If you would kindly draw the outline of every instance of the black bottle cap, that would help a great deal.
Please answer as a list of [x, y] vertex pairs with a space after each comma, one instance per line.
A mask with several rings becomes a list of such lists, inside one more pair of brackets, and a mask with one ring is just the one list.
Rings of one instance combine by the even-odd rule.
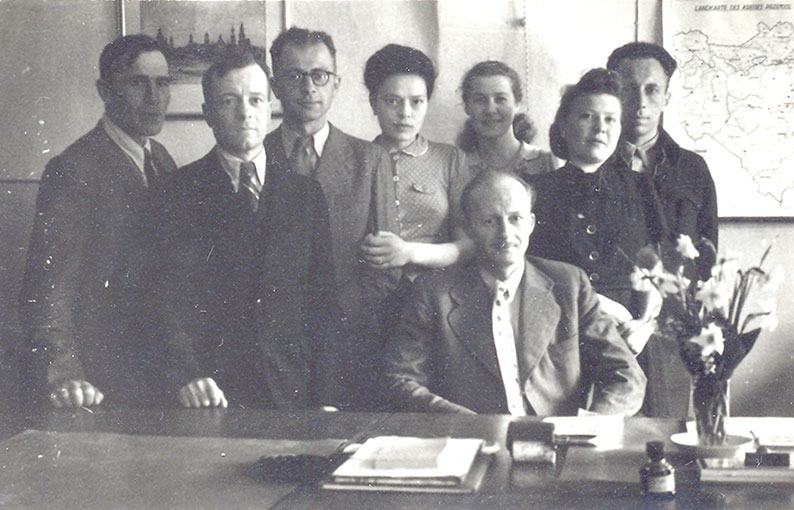
[[664, 441], [651, 441], [646, 443], [646, 453], [652, 460], [656, 461], [661, 460], [664, 456]]

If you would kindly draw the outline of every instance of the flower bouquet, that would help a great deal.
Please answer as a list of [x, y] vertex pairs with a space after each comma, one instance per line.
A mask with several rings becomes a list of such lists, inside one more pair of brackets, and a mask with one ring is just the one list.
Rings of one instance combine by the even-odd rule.
[[657, 333], [678, 340], [683, 361], [693, 378], [693, 403], [699, 442], [705, 446], [717, 446], [725, 443], [725, 420], [728, 414], [727, 389], [729, 379], [736, 368], [752, 349], [762, 328], [771, 330], [776, 327], [775, 302], [771, 297], [783, 278], [781, 267], [769, 272], [762, 268], [772, 246], [767, 246], [758, 265], [742, 270], [739, 264], [740, 255], [732, 253], [718, 259], [714, 245], [704, 238], [695, 244], [687, 235], [680, 235], [675, 250], [666, 255], [663, 264], [658, 245], [651, 245], [640, 250], [631, 278], [633, 289], [640, 291], [659, 291], [664, 301], [657, 322]]

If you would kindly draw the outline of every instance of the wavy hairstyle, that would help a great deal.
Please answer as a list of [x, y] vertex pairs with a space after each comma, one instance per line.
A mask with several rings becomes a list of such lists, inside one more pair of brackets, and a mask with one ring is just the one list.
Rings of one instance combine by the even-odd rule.
[[415, 48], [393, 44], [389, 44], [370, 56], [366, 63], [364, 73], [364, 83], [369, 92], [370, 104], [374, 106], [378, 90], [385, 80], [395, 74], [406, 74], [417, 75], [425, 81], [428, 101], [431, 98], [436, 77], [436, 72], [432, 60], [423, 52]]
[[569, 153], [567, 144], [561, 133], [561, 125], [570, 113], [574, 103], [577, 99], [594, 94], [606, 94], [614, 96], [623, 104], [624, 88], [623, 81], [617, 72], [601, 68], [596, 68], [586, 72], [578, 82], [565, 88], [554, 120], [549, 131], [550, 148], [555, 156], [562, 159], [569, 159]]
[[[521, 80], [517, 72], [511, 67], [500, 61], [491, 60], [478, 63], [465, 74], [461, 86], [461, 91], [464, 104], [470, 99], [475, 79], [480, 77], [499, 76], [504, 76], [510, 80], [512, 92], [517, 103], [522, 101], [523, 97]], [[519, 140], [529, 143], [533, 140], [537, 130], [526, 113], [518, 113], [513, 120], [513, 134]], [[477, 134], [470, 119], [467, 119], [462, 130], [457, 137], [457, 145], [466, 152], [471, 153], [477, 150]]]

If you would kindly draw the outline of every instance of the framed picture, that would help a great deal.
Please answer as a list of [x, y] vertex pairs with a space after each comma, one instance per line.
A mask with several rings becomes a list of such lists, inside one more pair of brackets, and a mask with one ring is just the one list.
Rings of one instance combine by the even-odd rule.
[[201, 76], [216, 57], [233, 48], [248, 52], [265, 61], [267, 48], [266, 27], [266, 2], [250, 1], [197, 2], [180, 0], [172, 1], [143, 1], [118, 0], [118, 24], [120, 34], [143, 33], [155, 38], [159, 43], [168, 62], [173, 78], [171, 101], [167, 118], [171, 120], [187, 120], [204, 118], [200, 108], [203, 101], [201, 87]]

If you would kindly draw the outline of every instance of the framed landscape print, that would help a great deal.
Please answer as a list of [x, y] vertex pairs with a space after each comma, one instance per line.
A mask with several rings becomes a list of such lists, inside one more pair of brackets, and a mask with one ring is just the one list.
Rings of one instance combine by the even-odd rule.
[[168, 117], [173, 120], [202, 118], [201, 105], [203, 101], [201, 89], [201, 76], [215, 58], [232, 48], [251, 53], [265, 63], [267, 49], [266, 26], [266, 2], [252, 1], [211, 1], [207, 2], [185, 1], [138, 1], [118, 0], [120, 34], [143, 33], [155, 38], [160, 44], [174, 79]]

